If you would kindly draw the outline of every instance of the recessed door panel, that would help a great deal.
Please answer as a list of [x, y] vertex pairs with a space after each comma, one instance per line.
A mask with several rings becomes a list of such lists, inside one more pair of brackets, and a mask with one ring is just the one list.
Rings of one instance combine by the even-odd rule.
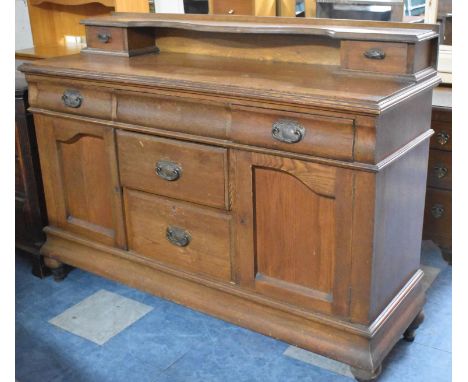
[[59, 149], [65, 201], [68, 221], [77, 224], [86, 225], [109, 236], [113, 235], [112, 208], [112, 190], [109, 163], [106, 157], [106, 150], [104, 138], [80, 134], [67, 141], [57, 143]]
[[303, 287], [305, 294], [310, 289], [322, 293], [325, 298], [332, 293], [333, 275], [333, 267], [335, 255], [335, 199], [331, 197], [317, 194], [297, 178], [287, 173], [273, 169], [255, 168], [254, 173], [255, 195], [256, 247], [256, 279], [261, 280], [267, 278], [280, 281], [291, 288], [299, 290]]
[[353, 200], [353, 171], [307, 162], [261, 154], [236, 151], [232, 156], [235, 165], [232, 171], [237, 198], [233, 204], [236, 226], [235, 232], [238, 278], [240, 284], [277, 300], [332, 314], [347, 316], [349, 301], [349, 282], [351, 263], [351, 239]]
[[125, 248], [125, 236], [123, 223], [122, 200], [122, 191], [119, 184], [117, 166], [114, 132], [112, 128], [97, 125], [90, 123], [36, 115], [35, 118], [41, 164], [44, 181], [44, 187], [50, 224], [74, 233], [105, 244]]

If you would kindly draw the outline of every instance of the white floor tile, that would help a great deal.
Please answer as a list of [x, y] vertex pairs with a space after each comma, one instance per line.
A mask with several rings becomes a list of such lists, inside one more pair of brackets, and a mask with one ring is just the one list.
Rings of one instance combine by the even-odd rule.
[[102, 345], [115, 335], [119, 333], [142, 317], [154, 308], [136, 301], [105, 290], [100, 290], [57, 316], [48, 321], [50, 323], [67, 331], [91, 341], [99, 345]]

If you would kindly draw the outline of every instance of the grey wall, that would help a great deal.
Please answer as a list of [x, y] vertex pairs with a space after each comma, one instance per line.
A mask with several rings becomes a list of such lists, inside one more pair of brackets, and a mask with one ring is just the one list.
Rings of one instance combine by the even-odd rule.
[[15, 50], [30, 48], [33, 46], [33, 42], [32, 37], [26, 0], [15, 0]]

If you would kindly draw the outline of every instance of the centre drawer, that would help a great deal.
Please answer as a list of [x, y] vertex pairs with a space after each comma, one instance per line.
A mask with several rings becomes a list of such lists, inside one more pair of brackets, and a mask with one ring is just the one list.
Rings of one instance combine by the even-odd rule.
[[126, 189], [124, 195], [126, 220], [129, 249], [148, 258], [154, 259], [179, 269], [198, 274], [206, 274], [218, 279], [229, 281], [231, 277], [230, 254], [230, 215], [226, 212], [160, 197], [138, 191]]
[[156, 194], [223, 209], [227, 208], [227, 149], [161, 138], [142, 134], [118, 131], [118, 151], [121, 182], [123, 186]]

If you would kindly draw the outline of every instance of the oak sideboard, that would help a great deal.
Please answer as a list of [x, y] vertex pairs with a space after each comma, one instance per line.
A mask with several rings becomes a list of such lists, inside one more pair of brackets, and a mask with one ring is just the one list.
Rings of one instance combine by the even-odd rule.
[[359, 381], [377, 378], [384, 358], [401, 337], [411, 341], [423, 317], [424, 292], [421, 286], [420, 254], [431, 123], [432, 89], [440, 82], [437, 73], [438, 27], [433, 25], [238, 16], [119, 14], [85, 20], [87, 45], [78, 55], [49, 59], [21, 66], [29, 83], [30, 112], [34, 113], [49, 223], [45, 230], [47, 239], [41, 250], [47, 265], [58, 272], [64, 264], [79, 267], [348, 364]]

